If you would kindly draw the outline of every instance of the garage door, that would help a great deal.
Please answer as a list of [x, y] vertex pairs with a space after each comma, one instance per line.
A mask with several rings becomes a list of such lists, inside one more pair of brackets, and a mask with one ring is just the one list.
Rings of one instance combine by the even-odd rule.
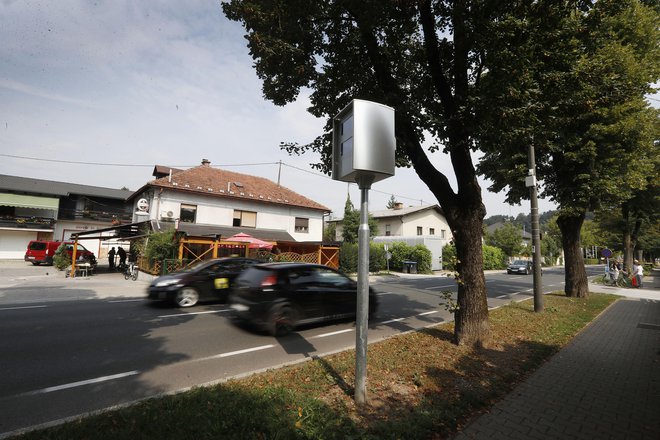
[[23, 259], [29, 242], [37, 238], [37, 232], [0, 230], [0, 259]]

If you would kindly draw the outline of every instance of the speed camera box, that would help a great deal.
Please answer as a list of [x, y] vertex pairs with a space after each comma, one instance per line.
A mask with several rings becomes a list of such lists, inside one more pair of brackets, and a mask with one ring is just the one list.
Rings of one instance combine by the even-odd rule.
[[395, 171], [395, 114], [393, 108], [374, 102], [362, 100], [353, 100], [350, 104], [340, 111], [333, 121], [333, 137], [332, 178], [339, 181], [354, 182], [360, 177], [371, 176], [375, 182], [394, 175]]

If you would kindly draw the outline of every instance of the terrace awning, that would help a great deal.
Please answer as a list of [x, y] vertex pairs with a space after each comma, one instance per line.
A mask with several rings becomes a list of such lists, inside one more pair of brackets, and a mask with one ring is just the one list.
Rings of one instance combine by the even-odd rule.
[[9, 206], [35, 209], [58, 210], [59, 204], [59, 198], [44, 197], [38, 196], [26, 195], [7, 193], [0, 193], [0, 206]]

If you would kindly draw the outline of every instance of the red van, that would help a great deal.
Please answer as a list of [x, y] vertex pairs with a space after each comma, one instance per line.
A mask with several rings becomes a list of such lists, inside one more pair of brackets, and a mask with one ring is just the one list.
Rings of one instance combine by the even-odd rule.
[[[70, 258], [72, 257], [74, 242], [46, 241], [35, 240], [29, 242], [24, 260], [30, 262], [34, 265], [38, 265], [44, 263], [49, 265], [53, 265], [53, 257], [58, 248], [64, 243], [66, 246], [66, 250]], [[96, 259], [93, 253], [80, 244], [77, 244], [77, 258], [81, 257], [96, 266]]]

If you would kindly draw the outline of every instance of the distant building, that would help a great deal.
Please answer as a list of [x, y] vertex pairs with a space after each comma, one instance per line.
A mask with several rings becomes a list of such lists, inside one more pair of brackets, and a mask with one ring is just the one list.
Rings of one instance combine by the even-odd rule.
[[[131, 195], [132, 191], [5, 175], [0, 175], [0, 259], [23, 259], [28, 243], [32, 240], [54, 240], [61, 241], [68, 240], [72, 233], [102, 228], [121, 223], [128, 223], [132, 220], [131, 209], [125, 200]], [[81, 243], [99, 257], [101, 249], [99, 240], [92, 240]]]
[[[381, 243], [400, 241], [410, 245], [423, 244], [427, 246], [432, 254], [432, 270], [442, 270], [442, 247], [450, 242], [453, 237], [443, 212], [438, 205], [410, 207], [404, 207], [402, 203], [396, 203], [393, 209], [371, 212], [370, 214], [378, 225], [378, 235], [372, 239]], [[336, 240], [342, 241], [343, 219], [333, 219], [328, 222], [336, 224]]]

